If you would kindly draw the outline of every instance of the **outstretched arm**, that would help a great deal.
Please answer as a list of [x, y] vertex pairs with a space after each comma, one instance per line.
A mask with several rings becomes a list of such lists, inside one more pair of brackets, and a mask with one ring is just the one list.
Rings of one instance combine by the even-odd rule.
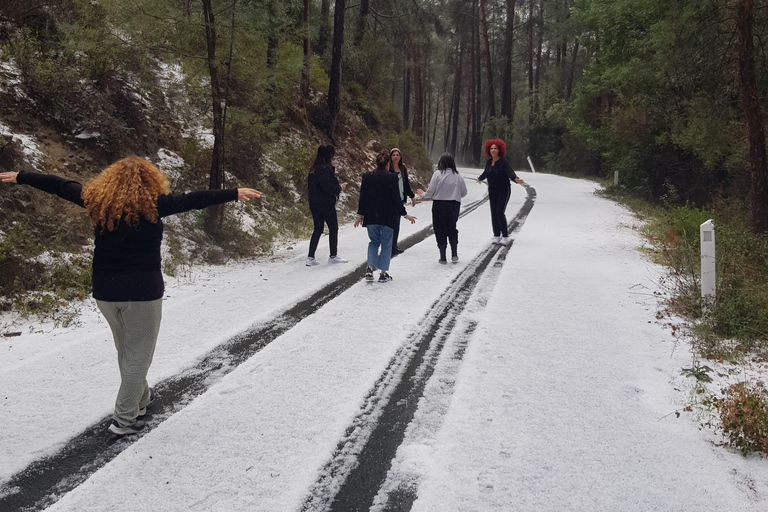
[[77, 205], [84, 207], [83, 201], [81, 197], [82, 185], [77, 182], [63, 179], [56, 176], [32, 172], [5, 172], [0, 174], [0, 181], [7, 183], [12, 183], [25, 184], [51, 194], [56, 195]]

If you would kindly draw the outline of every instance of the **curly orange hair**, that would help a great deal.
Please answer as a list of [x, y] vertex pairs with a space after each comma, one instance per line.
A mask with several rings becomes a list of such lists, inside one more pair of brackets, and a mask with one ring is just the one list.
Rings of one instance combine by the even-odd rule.
[[170, 190], [167, 178], [152, 164], [146, 160], [135, 156], [131, 156], [120, 160], [107, 167], [96, 177], [85, 185], [82, 191], [82, 197], [88, 214], [94, 227], [109, 231], [116, 229], [121, 221], [125, 221], [131, 226], [136, 226], [141, 217], [154, 224], [158, 220], [157, 197], [161, 194], [168, 194]]
[[485, 142], [484, 148], [484, 152], [487, 158], [491, 158], [490, 149], [491, 145], [496, 145], [499, 150], [499, 158], [504, 158], [506, 153], [506, 145], [502, 140], [498, 139], [490, 139]]

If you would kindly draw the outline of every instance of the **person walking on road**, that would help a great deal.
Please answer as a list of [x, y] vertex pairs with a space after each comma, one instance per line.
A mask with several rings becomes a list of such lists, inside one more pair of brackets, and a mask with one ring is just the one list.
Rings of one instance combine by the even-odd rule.
[[507, 244], [509, 240], [508, 235], [508, 227], [505, 212], [511, 193], [511, 181], [521, 185], [525, 182], [518, 177], [505, 159], [506, 147], [503, 141], [499, 139], [490, 139], [484, 144], [484, 149], [487, 159], [484, 171], [477, 179], [477, 184], [487, 179], [493, 234], [492, 243], [501, 244]]
[[319, 264], [315, 257], [315, 253], [325, 225], [328, 225], [330, 254], [328, 262], [332, 264], [349, 262], [337, 255], [338, 243], [338, 225], [337, 214], [335, 205], [341, 192], [345, 190], [347, 184], [338, 182], [332, 162], [336, 149], [331, 145], [320, 145], [317, 150], [316, 158], [308, 174], [308, 194], [310, 210], [313, 218], [314, 229], [310, 240], [309, 251], [305, 266], [314, 266]]
[[154, 399], [154, 394], [148, 385], [146, 377], [153, 358], [161, 320], [164, 285], [161, 269], [161, 244], [163, 233], [162, 217], [232, 201], [245, 201], [262, 196], [259, 191], [248, 188], [224, 190], [207, 190], [171, 196], [167, 179], [152, 163], [133, 155], [113, 163], [85, 185], [50, 175], [32, 172], [0, 172], [0, 182], [25, 184], [60, 197], [86, 209], [95, 231], [95, 245], [92, 267], [92, 292], [98, 307], [111, 327], [117, 352], [121, 381], [108, 431], [117, 435], [136, 434], [144, 428], [145, 422], [139, 418], [146, 414], [147, 407]]
[[447, 152], [441, 156], [426, 192], [420, 189], [416, 192], [422, 199], [433, 200], [432, 213], [433, 227], [440, 255], [438, 262], [442, 264], [447, 264], [446, 254], [447, 242], [450, 242], [451, 252], [451, 261], [455, 262], [459, 260], [457, 251], [458, 241], [458, 231], [456, 227], [460, 211], [461, 199], [467, 195], [467, 188], [463, 178], [457, 171], [453, 156]]
[[413, 224], [416, 219], [406, 213], [398, 188], [398, 178], [389, 171], [390, 160], [388, 151], [384, 150], [379, 153], [376, 158], [377, 166], [375, 170], [364, 174], [362, 178], [357, 216], [353, 227], [361, 225], [367, 227], [369, 238], [365, 279], [371, 282], [374, 278], [373, 273], [375, 269], [380, 270], [379, 282], [387, 282], [393, 279], [388, 273], [391, 258], [393, 233], [399, 216], [403, 216]]
[[[415, 195], [410, 186], [407, 168], [403, 162], [401, 153], [398, 148], [394, 148], [389, 151], [390, 161], [390, 172], [395, 173], [398, 177], [398, 184], [399, 194], [403, 203], [406, 204], [409, 197], [411, 200], [411, 206], [415, 208]], [[398, 217], [393, 236], [392, 251], [392, 257], [403, 252], [398, 246], [399, 233], [400, 227], [400, 217]]]

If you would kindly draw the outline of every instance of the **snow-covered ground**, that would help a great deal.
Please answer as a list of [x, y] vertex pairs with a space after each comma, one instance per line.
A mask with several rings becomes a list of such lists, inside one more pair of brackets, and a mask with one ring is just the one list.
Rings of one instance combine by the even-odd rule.
[[[625, 209], [595, 195], [594, 183], [540, 174], [520, 173], [537, 192], [536, 203], [502, 262], [497, 259], [486, 270], [451, 331], [382, 488], [415, 488], [414, 511], [627, 511], [672, 510], [763, 511], [768, 509], [768, 462], [758, 456], [746, 458], [721, 446], [688, 415], [675, 416], [685, 398], [673, 385], [691, 359], [684, 347], [674, 347], [668, 332], [655, 322], [655, 280], [660, 271], [642, 256], [633, 218]], [[56, 511], [158, 510], [275, 511], [323, 510], [308, 498], [328, 476], [323, 474], [356, 417], [392, 361], [425, 326], [431, 310], [462, 271], [487, 248], [492, 232], [487, 203], [459, 220], [460, 263], [440, 266], [431, 236], [392, 261], [393, 282], [385, 284], [359, 282], [290, 329], [231, 372], [211, 379], [208, 390], [155, 428], [49, 508]], [[0, 485], [33, 461], [57, 452], [70, 438], [109, 415], [119, 379], [108, 325], [88, 302], [79, 327], [49, 330], [20, 328], [22, 337], [0, 338], [0, 462]], [[351, 261], [344, 265], [326, 265], [327, 237], [320, 242], [318, 267], [305, 268], [306, 241], [269, 260], [197, 270], [180, 280], [169, 279], [157, 352], [148, 378], [153, 384], [180, 373], [222, 342], [267, 320], [364, 262], [367, 232], [345, 224], [340, 231], [340, 254]], [[402, 224], [401, 239], [431, 223], [428, 202], [410, 210], [418, 219], [416, 225]], [[507, 216], [514, 216], [526, 199], [526, 189], [514, 186]], [[487, 188], [470, 182], [465, 204], [482, 197]], [[385, 510], [386, 494], [383, 490], [373, 509]], [[15, 492], [3, 485], [0, 496]], [[469, 178], [479, 171], [463, 169]]]

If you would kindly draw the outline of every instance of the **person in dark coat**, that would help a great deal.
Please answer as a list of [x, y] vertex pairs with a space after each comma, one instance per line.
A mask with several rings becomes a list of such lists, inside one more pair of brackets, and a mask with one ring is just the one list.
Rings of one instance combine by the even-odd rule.
[[369, 239], [365, 280], [373, 281], [373, 272], [376, 268], [380, 270], [379, 282], [391, 281], [392, 277], [388, 273], [392, 250], [392, 239], [395, 225], [401, 215], [414, 224], [416, 218], [407, 214], [399, 193], [397, 176], [389, 172], [389, 154], [386, 150], [380, 152], [377, 156], [377, 168], [372, 172], [365, 173], [362, 178], [357, 216], [353, 227], [361, 225], [367, 227]]
[[[392, 148], [389, 153], [390, 159], [390, 172], [395, 173], [398, 177], [398, 184], [399, 194], [403, 203], [407, 204], [409, 197], [413, 208], [416, 204], [415, 195], [410, 186], [407, 168], [403, 162], [401, 153], [398, 148]], [[398, 221], [395, 228], [393, 236], [392, 253], [392, 257], [403, 252], [398, 246], [399, 233], [400, 227], [400, 221], [398, 216]]]
[[498, 139], [491, 139], [485, 142], [484, 148], [487, 159], [484, 171], [477, 179], [478, 184], [487, 179], [493, 234], [492, 244], [508, 244], [508, 227], [505, 212], [511, 193], [511, 181], [521, 185], [525, 182], [518, 177], [505, 159], [506, 149], [504, 142]]
[[86, 209], [95, 231], [95, 245], [92, 267], [92, 292], [98, 306], [111, 328], [117, 351], [121, 382], [108, 431], [118, 436], [139, 433], [146, 425], [140, 418], [154, 398], [146, 379], [153, 357], [160, 325], [164, 289], [160, 251], [163, 232], [162, 217], [232, 201], [244, 201], [260, 197], [261, 193], [253, 189], [208, 190], [178, 195], [170, 195], [168, 181], [153, 164], [134, 155], [115, 162], [85, 185], [54, 176], [31, 172], [0, 172], [0, 182], [25, 184], [60, 197]]
[[308, 194], [310, 210], [313, 218], [314, 229], [310, 241], [308, 256], [306, 262], [306, 266], [314, 266], [319, 264], [314, 256], [325, 225], [327, 224], [329, 232], [330, 255], [328, 261], [330, 263], [345, 263], [349, 261], [337, 255], [338, 243], [338, 223], [335, 205], [341, 192], [345, 190], [346, 184], [338, 182], [332, 162], [336, 149], [331, 145], [320, 145], [317, 150], [317, 155], [308, 175]]

